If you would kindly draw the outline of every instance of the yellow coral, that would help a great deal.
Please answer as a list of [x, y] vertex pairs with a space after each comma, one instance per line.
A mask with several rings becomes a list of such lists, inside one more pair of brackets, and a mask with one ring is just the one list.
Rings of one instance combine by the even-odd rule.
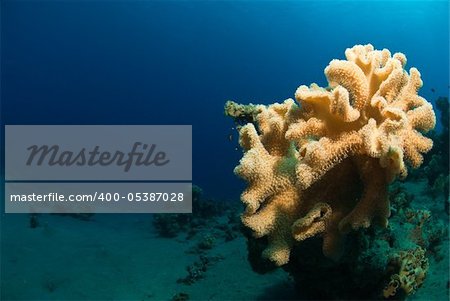
[[296, 101], [289, 99], [280, 104], [252, 106], [252, 120], [240, 129], [240, 144], [244, 151], [244, 155], [234, 172], [247, 181], [248, 186], [241, 196], [246, 208], [242, 217], [243, 223], [253, 231], [256, 237], [268, 236], [268, 246], [263, 255], [279, 265], [287, 264], [290, 251], [294, 243], [316, 235], [323, 235], [323, 251], [326, 256], [335, 257], [340, 253], [343, 238], [348, 231], [362, 227], [369, 227], [374, 221], [386, 227], [390, 212], [387, 196], [387, 185], [397, 176], [403, 177], [407, 176], [407, 165], [417, 167], [423, 162], [422, 154], [432, 149], [432, 141], [421, 134], [435, 126], [435, 116], [431, 104], [416, 94], [422, 83], [418, 70], [412, 67], [408, 74], [404, 69], [406, 58], [401, 52], [393, 55], [386, 49], [379, 51], [368, 45], [358, 45], [345, 51], [347, 60], [332, 60], [325, 70], [329, 85], [326, 90], [315, 84], [299, 87], [295, 94]]
[[292, 230], [294, 238], [298, 241], [301, 241], [321, 233], [325, 232], [327, 223], [329, 218], [331, 217], [332, 211], [331, 207], [325, 203], [317, 203], [310, 211], [306, 216], [299, 219], [292, 225]]

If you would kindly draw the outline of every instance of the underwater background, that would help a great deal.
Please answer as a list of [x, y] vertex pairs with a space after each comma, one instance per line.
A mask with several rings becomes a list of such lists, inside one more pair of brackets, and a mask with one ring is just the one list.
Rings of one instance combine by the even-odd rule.
[[[261, 274], [253, 271], [248, 259], [246, 240], [238, 220], [243, 208], [238, 201], [245, 184], [232, 173], [242, 155], [233, 121], [224, 115], [224, 104], [228, 99], [243, 103], [269, 104], [291, 98], [299, 85], [312, 83], [327, 86], [324, 69], [332, 59], [343, 59], [345, 49], [357, 44], [372, 44], [376, 48], [405, 53], [408, 60], [406, 68], [418, 67], [424, 84], [418, 93], [433, 104], [438, 120], [435, 132], [431, 134], [437, 148], [427, 157], [423, 166], [401, 183], [394, 183], [391, 192], [393, 206], [408, 206], [421, 213], [404, 220], [396, 214], [391, 222], [400, 226], [391, 235], [411, 240], [407, 232], [423, 222], [414, 220], [425, 210], [431, 212], [423, 239], [429, 263], [427, 278], [414, 294], [394, 298], [416, 300], [449, 300], [448, 245], [448, 110], [449, 76], [449, 2], [445, 1], [11, 1], [1, 1], [1, 111], [2, 137], [5, 124], [188, 124], [193, 126], [193, 162], [194, 212], [193, 216], [111, 215], [1, 215], [1, 300], [234, 300], [313, 299], [319, 296], [304, 295], [294, 283], [299, 279], [281, 269]], [[411, 250], [418, 242], [401, 242]], [[322, 285], [318, 276], [315, 289], [320, 290]], [[330, 293], [326, 299], [336, 299], [339, 295]]]

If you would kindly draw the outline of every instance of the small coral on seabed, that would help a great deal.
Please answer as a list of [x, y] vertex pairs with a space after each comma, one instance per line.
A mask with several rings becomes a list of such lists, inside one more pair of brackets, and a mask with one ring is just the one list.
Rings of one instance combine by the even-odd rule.
[[[294, 244], [319, 235], [323, 237], [323, 254], [331, 258], [337, 258], [341, 255], [344, 238], [349, 231], [369, 227], [373, 222], [386, 227], [390, 213], [387, 186], [397, 177], [406, 178], [408, 165], [414, 168], [420, 167], [424, 154], [432, 148], [432, 140], [421, 135], [434, 127], [436, 118], [431, 104], [416, 93], [422, 85], [420, 73], [416, 68], [405, 71], [406, 57], [400, 53], [391, 54], [388, 49], [376, 50], [370, 45], [355, 45], [345, 51], [346, 60], [332, 60], [324, 70], [330, 87], [322, 88], [315, 84], [299, 87], [295, 94], [296, 101], [289, 99], [280, 104], [243, 107], [233, 103], [227, 103], [227, 110], [234, 119], [249, 121], [239, 129], [240, 144], [245, 153], [235, 170], [236, 174], [248, 182], [248, 186], [242, 194], [241, 199], [246, 206], [242, 219], [244, 225], [252, 230], [254, 237], [266, 237], [268, 245], [262, 255], [279, 266], [287, 264]], [[245, 112], [243, 118], [239, 119], [239, 111]]]
[[396, 274], [392, 275], [389, 283], [383, 291], [383, 297], [388, 298], [396, 295], [400, 288], [407, 295], [413, 294], [422, 284], [426, 276], [429, 267], [428, 260], [425, 256], [425, 251], [419, 247], [413, 250], [399, 252], [392, 260], [392, 263], [398, 267], [398, 271]]

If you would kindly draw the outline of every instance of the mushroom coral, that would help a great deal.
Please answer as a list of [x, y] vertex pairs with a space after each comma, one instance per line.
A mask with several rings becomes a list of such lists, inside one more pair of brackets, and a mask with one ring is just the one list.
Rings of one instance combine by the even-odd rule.
[[322, 88], [315, 84], [299, 87], [295, 93], [295, 99], [269, 105], [253, 105], [246, 110], [235, 102], [227, 102], [225, 113], [237, 119], [236, 112], [245, 111], [246, 117], [253, 116], [253, 120], [239, 128], [239, 142], [245, 154], [234, 172], [249, 184], [240, 197], [246, 208], [242, 216], [243, 225], [251, 229], [254, 237], [267, 237], [268, 244], [262, 255], [279, 266], [287, 264], [293, 244], [318, 235], [323, 237], [322, 251], [327, 257], [339, 259], [346, 233], [375, 224], [387, 226], [390, 213], [387, 191], [388, 184], [398, 177], [403, 178], [407, 176], [407, 167], [417, 168], [423, 161], [423, 154], [431, 149], [432, 141], [421, 134], [434, 128], [436, 120], [432, 105], [417, 93], [422, 83], [419, 71], [415, 68], [405, 71], [406, 57], [401, 53], [391, 54], [389, 50], [375, 50], [371, 44], [354, 46], [345, 51], [346, 60], [332, 60], [324, 71], [330, 86]]

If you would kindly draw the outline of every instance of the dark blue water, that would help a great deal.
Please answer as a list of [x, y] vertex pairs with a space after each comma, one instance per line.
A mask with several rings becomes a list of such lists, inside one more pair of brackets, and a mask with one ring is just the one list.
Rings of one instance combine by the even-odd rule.
[[237, 142], [228, 139], [233, 123], [223, 116], [223, 103], [230, 98], [239, 102], [270, 103], [292, 97], [297, 86], [314, 82], [326, 85], [323, 70], [332, 58], [342, 58], [345, 49], [356, 44], [372, 43], [376, 49], [388, 48], [393, 52], [404, 52], [408, 59], [408, 68], [414, 66], [420, 70], [424, 84], [420, 94], [431, 101], [448, 94], [449, 76], [448, 1], [358, 1], [352, 2], [314, 1], [259, 2], [253, 1], [191, 1], [2, 1], [1, 124], [193, 124], [193, 181], [215, 197], [238, 197], [243, 184], [231, 173], [242, 153], [235, 150]]

